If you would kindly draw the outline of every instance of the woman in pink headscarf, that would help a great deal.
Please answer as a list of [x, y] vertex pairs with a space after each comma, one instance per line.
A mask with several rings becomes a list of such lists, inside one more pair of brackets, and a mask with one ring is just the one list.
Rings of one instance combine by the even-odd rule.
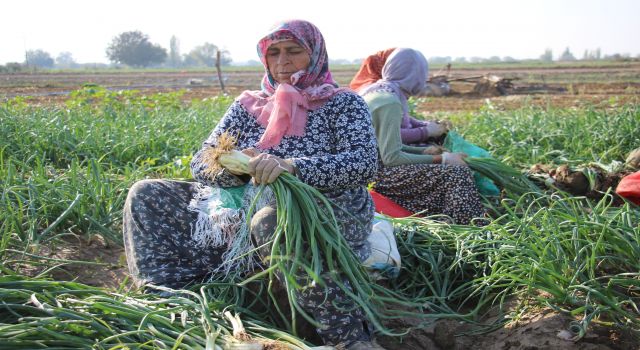
[[[125, 208], [125, 242], [130, 269], [138, 283], [151, 283], [175, 287], [206, 280], [217, 267], [234, 260], [229, 257], [228, 247], [236, 243], [218, 234], [221, 224], [214, 219], [221, 216], [214, 210], [203, 217], [203, 212], [179, 209], [193, 206], [204, 193], [212, 193], [217, 188], [246, 187], [245, 193], [252, 193], [253, 184], [270, 184], [283, 172], [288, 172], [321, 191], [337, 209], [335, 214], [343, 235], [356, 255], [364, 262], [372, 253], [366, 239], [371, 231], [374, 207], [366, 186], [373, 180], [377, 167], [377, 149], [369, 111], [363, 99], [352, 91], [338, 88], [330, 73], [324, 39], [318, 29], [311, 23], [299, 19], [280, 23], [258, 42], [258, 53], [265, 68], [261, 91], [244, 91], [228, 109], [199, 152], [194, 155], [191, 166], [196, 183], [155, 180], [136, 184], [130, 191]], [[298, 302], [321, 326], [316, 330], [326, 345], [341, 345], [348, 349], [383, 349], [371, 341], [363, 313], [341, 288], [325, 277], [325, 285], [300, 283], [309, 287], [297, 294]], [[217, 144], [219, 135], [229, 133], [237, 137], [237, 147], [252, 156], [249, 166], [250, 176], [241, 176], [224, 169], [213, 176], [207, 175], [202, 158], [204, 150]], [[276, 225], [275, 203], [266, 200], [267, 204], [253, 215], [249, 231], [254, 247], [260, 247], [270, 240]], [[243, 208], [249, 208], [251, 196], [244, 195]], [[269, 253], [258, 251], [263, 256]]]

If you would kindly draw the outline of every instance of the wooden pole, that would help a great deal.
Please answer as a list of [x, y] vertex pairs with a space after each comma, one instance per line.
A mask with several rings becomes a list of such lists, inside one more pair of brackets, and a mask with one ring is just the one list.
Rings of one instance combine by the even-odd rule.
[[221, 55], [220, 50], [217, 50], [216, 59], [216, 68], [220, 86], [223, 93], [226, 94], [225, 88], [222, 76], [221, 69]]

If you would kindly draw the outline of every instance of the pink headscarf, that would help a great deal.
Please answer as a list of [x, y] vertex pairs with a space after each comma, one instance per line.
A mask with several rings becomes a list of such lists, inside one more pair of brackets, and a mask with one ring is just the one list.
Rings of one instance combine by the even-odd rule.
[[[318, 28], [309, 22], [301, 20], [293, 20], [280, 23], [258, 42], [257, 48], [259, 56], [265, 68], [265, 74], [262, 80], [262, 91], [245, 91], [238, 97], [238, 101], [244, 106], [247, 111], [257, 119], [258, 123], [266, 129], [258, 144], [258, 148], [265, 149], [270, 148], [278, 145], [284, 135], [303, 136], [308, 116], [308, 111], [319, 108], [330, 98], [338, 92], [345, 89], [338, 88], [330, 73], [328, 66], [328, 57], [323, 37]], [[295, 73], [291, 78], [291, 84], [278, 84], [270, 74], [266, 59], [267, 49], [273, 44], [287, 40], [294, 40], [306, 50], [310, 57], [310, 64], [306, 70]]]

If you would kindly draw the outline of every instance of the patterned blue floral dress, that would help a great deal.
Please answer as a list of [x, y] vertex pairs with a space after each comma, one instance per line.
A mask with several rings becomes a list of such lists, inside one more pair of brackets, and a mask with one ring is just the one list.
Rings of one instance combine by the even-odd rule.
[[[234, 102], [204, 144], [202, 149], [194, 155], [191, 166], [193, 175], [198, 182], [185, 182], [165, 180], [146, 180], [136, 183], [130, 190], [124, 209], [124, 238], [129, 270], [138, 284], [150, 283], [178, 288], [205, 281], [216, 266], [220, 265], [225, 247], [201, 249], [193, 239], [191, 233], [197, 214], [186, 209], [200, 185], [225, 187], [238, 186], [247, 182], [247, 177], [238, 177], [224, 170], [213, 178], [205, 176], [202, 155], [204, 148], [216, 145], [219, 135], [226, 131], [237, 136], [237, 149], [243, 149], [256, 146], [264, 130], [239, 102]], [[368, 108], [361, 96], [345, 91], [335, 95], [319, 109], [309, 112], [304, 137], [284, 136], [280, 144], [263, 152], [293, 160], [300, 180], [320, 190], [335, 205], [347, 210], [348, 214], [341, 210], [335, 211], [342, 233], [357, 256], [363, 260], [369, 256], [371, 250], [366, 241], [370, 230], [375, 207], [365, 186], [374, 179], [377, 169], [377, 148]], [[347, 344], [360, 339], [367, 339], [364, 317], [340, 288], [331, 284], [326, 288], [311, 288], [300, 294], [298, 302], [323, 326], [316, 331], [327, 345]]]

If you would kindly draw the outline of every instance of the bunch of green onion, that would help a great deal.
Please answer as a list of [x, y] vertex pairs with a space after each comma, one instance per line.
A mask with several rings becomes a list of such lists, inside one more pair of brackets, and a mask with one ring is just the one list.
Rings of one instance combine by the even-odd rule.
[[[278, 312], [289, 330], [296, 332], [296, 315], [300, 314], [313, 325], [319, 325], [296, 301], [296, 295], [309, 283], [324, 285], [323, 278], [329, 278], [339, 286], [365, 313], [376, 329], [385, 334], [394, 334], [382, 325], [381, 319], [389, 315], [384, 309], [385, 305], [395, 302], [405, 305], [421, 306], [408, 300], [403, 300], [384, 287], [376, 285], [348, 245], [340, 230], [330, 203], [318, 190], [302, 182], [292, 174], [284, 171], [270, 186], [276, 198], [277, 216], [277, 224], [271, 245], [271, 253], [268, 259], [268, 267], [244, 281], [245, 284], [268, 275], [270, 286], [278, 278], [285, 285], [290, 308], [290, 317], [286, 317], [278, 308]], [[216, 174], [222, 166], [236, 173], [248, 173], [248, 164], [250, 157], [232, 148], [235, 142], [231, 136], [224, 134], [218, 139], [218, 147], [205, 151], [203, 159], [211, 175]], [[271, 292], [272, 299], [278, 304]]]
[[204, 349], [211, 350], [234, 349], [281, 349], [306, 350], [312, 349], [305, 342], [285, 332], [279, 331], [257, 320], [246, 317], [241, 321], [238, 314], [232, 314], [223, 302], [208, 297], [207, 287], [202, 287], [199, 293], [186, 290], [169, 290], [173, 295], [169, 297], [161, 297], [152, 293], [146, 294], [131, 293], [125, 294], [114, 293], [98, 287], [93, 287], [73, 282], [60, 282], [17, 276], [0, 276], [0, 349]]
[[517, 170], [498, 160], [486, 157], [466, 157], [464, 159], [471, 169], [491, 179], [497, 185], [514, 194], [519, 196], [529, 192], [540, 193], [540, 189], [534, 184], [524, 175]]

